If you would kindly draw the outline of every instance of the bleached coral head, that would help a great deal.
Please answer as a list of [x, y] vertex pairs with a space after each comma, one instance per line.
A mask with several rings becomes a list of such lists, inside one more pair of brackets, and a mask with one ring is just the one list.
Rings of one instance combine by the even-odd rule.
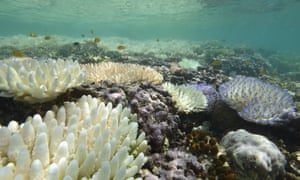
[[136, 115], [130, 114], [130, 110], [119, 105], [115, 108], [112, 108], [112, 103], [107, 105], [90, 96], [82, 96], [77, 103], [71, 102], [66, 103], [55, 111], [48, 111], [44, 118], [37, 114], [28, 118], [26, 122], [20, 125], [13, 121], [7, 127], [0, 127], [0, 179], [13, 179], [17, 177], [20, 179], [51, 179], [55, 180], [62, 179], [101, 179], [101, 180], [133, 178], [142, 166], [147, 160], [143, 153], [147, 149], [147, 144], [144, 133], [138, 134], [138, 125], [136, 121]]
[[232, 80], [227, 82], [220, 85], [219, 89], [219, 93], [222, 100], [226, 103], [232, 108], [236, 110], [242, 118], [248, 121], [257, 123], [262, 124], [272, 124], [270, 125], [286, 123], [289, 120], [295, 118], [295, 111], [293, 99], [291, 95], [285, 90], [283, 90], [279, 87], [269, 84], [263, 82], [257, 78], [240, 76]]
[[80, 85], [84, 82], [86, 77], [84, 69], [80, 67], [79, 63], [68, 60], [64, 60], [60, 59], [56, 60], [51, 59], [45, 60], [40, 60], [28, 58], [22, 60], [12, 59], [0, 61], [0, 96], [13, 97], [17, 100], [26, 101], [30, 103], [43, 102], [54, 99], [60, 94], [66, 91], [68, 88]]
[[191, 86], [183, 85], [174, 85], [170, 83], [167, 82], [162, 85], [164, 89], [165, 90], [170, 93], [171, 97], [172, 95], [172, 100], [176, 103], [176, 107], [181, 111], [185, 112], [186, 113], [203, 111], [207, 108], [208, 104], [206, 96], [202, 93], [202, 91], [195, 88]]
[[236, 131], [231, 131], [226, 134], [222, 139], [221, 144], [225, 149], [227, 155], [230, 159], [231, 164], [235, 169], [239, 176], [239, 179], [250, 180], [271, 179], [278, 179], [279, 174], [284, 174], [285, 170], [286, 160], [284, 155], [280, 151], [278, 147], [272, 142], [265, 137], [260, 135], [249, 133], [247, 130], [240, 129]]

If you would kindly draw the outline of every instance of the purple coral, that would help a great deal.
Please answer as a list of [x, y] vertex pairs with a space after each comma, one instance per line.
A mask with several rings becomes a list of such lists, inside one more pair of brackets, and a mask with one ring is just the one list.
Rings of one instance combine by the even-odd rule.
[[198, 90], [202, 91], [202, 93], [206, 96], [208, 104], [207, 110], [210, 111], [213, 109], [214, 105], [218, 98], [218, 94], [215, 88], [212, 86], [205, 83], [199, 83], [195, 84], [192, 84], [190, 85]]
[[241, 117], [246, 120], [251, 122], [255, 122], [261, 124], [269, 124], [271, 125], [284, 123], [291, 119], [295, 119], [295, 110], [292, 96], [285, 90], [281, 89], [280, 87], [265, 83], [260, 80], [256, 78], [240, 76], [220, 85], [219, 89], [219, 93], [222, 100], [232, 108], [236, 110]]

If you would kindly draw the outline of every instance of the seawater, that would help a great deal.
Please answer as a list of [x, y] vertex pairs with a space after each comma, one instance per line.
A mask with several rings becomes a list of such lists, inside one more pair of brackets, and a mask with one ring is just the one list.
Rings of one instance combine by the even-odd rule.
[[72, 37], [93, 37], [97, 36], [104, 37], [112, 36], [123, 37], [137, 40], [162, 39], [175, 39], [198, 41], [215, 40], [222, 41], [229, 44], [244, 44], [251, 47], [258, 48], [264, 48], [299, 53], [300, 43], [300, 23], [299, 19], [300, 15], [300, 0], [226, 0], [222, 1], [212, 0], [105, 0], [62, 0], [2, 0], [0, 3], [0, 21], [1, 25], [0, 36], [11, 36], [21, 34], [27, 35], [31, 32], [47, 35], [60, 35]]

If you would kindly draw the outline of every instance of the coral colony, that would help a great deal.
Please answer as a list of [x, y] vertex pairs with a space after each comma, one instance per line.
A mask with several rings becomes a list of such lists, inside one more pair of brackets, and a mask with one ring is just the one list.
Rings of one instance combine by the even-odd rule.
[[237, 77], [231, 80], [220, 85], [219, 90], [220, 96], [222, 100], [232, 108], [236, 110], [242, 118], [248, 121], [257, 123], [262, 124], [270, 124], [270, 125], [286, 123], [289, 120], [295, 118], [295, 110], [292, 96], [286, 91], [276, 86], [265, 83], [260, 80], [256, 78], [250, 77], [245, 77]]
[[170, 83], [163, 83], [163, 88], [171, 94], [172, 98], [173, 101], [176, 102], [176, 107], [181, 111], [188, 113], [193, 112], [197, 112], [205, 110], [207, 107], [207, 99], [205, 95], [200, 91], [190, 86], [182, 85], [174, 85]]
[[113, 109], [111, 104], [105, 105], [95, 98], [88, 96], [82, 96], [76, 103], [72, 102], [67, 102], [55, 112], [49, 110], [43, 118], [38, 114], [28, 118], [24, 124], [19, 124], [13, 120], [7, 127], [0, 127], [0, 138], [1, 162], [0, 175], [1, 179], [50, 179], [54, 180], [61, 179], [80, 179], [85, 178], [109, 180], [110, 179], [132, 179], [146, 161], [147, 159], [144, 155], [147, 145], [144, 133], [137, 135], [138, 127], [135, 115], [131, 114], [128, 108], [124, 108], [120, 105]]
[[286, 162], [284, 155], [283, 155], [275, 144], [263, 136], [250, 133], [242, 129], [235, 131], [231, 131], [226, 134], [222, 139], [221, 143], [225, 149], [227, 154], [233, 162], [231, 162], [236, 169], [242, 179], [248, 180], [271, 179], [275, 179], [279, 175], [284, 173], [284, 169]]
[[4, 60], [0, 61], [0, 96], [13, 97], [17, 100], [24, 101], [31, 103], [39, 102], [43, 102], [55, 99], [58, 95], [66, 91], [66, 89], [82, 84], [85, 80], [85, 71], [80, 67], [79, 63], [69, 60], [64, 60], [60, 59], [56, 60], [50, 59], [44, 60], [40, 60], [28, 58], [23, 59], [12, 59]]

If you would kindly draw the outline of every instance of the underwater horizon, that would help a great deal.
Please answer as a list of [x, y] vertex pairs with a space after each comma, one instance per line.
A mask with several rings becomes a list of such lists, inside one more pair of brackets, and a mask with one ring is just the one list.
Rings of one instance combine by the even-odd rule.
[[19, 0], [13, 1], [5, 0], [0, 2], [0, 17], [1, 27], [0, 36], [10, 36], [22, 34], [27, 35], [31, 32], [44, 35], [59, 35], [77, 38], [82, 36], [87, 37], [107, 37], [114, 36], [127, 38], [135, 40], [164, 39], [175, 39], [193, 41], [221, 41], [228, 44], [239, 45], [244, 45], [249, 47], [283, 51], [299, 54], [300, 30], [300, 23], [297, 19], [299, 16], [300, 2], [297, 0], [260, 0], [256, 1], [244, 0], [239, 1], [231, 0], [222, 1], [196, 0], [191, 0], [187, 1], [181, 0], [171, 1], [167, 0], [163, 1], [157, 0], [138, 1], [132, 0], [118, 0], [106, 1], [102, 0], [76, 1], [67, 0], [63, 1], [53, 0], [46, 1], [28, 0]]
[[94, 180], [252, 180], [300, 180], [300, 32], [300, 0], [76, 0], [0, 0], [0, 179], [49, 180], [89, 179]]

